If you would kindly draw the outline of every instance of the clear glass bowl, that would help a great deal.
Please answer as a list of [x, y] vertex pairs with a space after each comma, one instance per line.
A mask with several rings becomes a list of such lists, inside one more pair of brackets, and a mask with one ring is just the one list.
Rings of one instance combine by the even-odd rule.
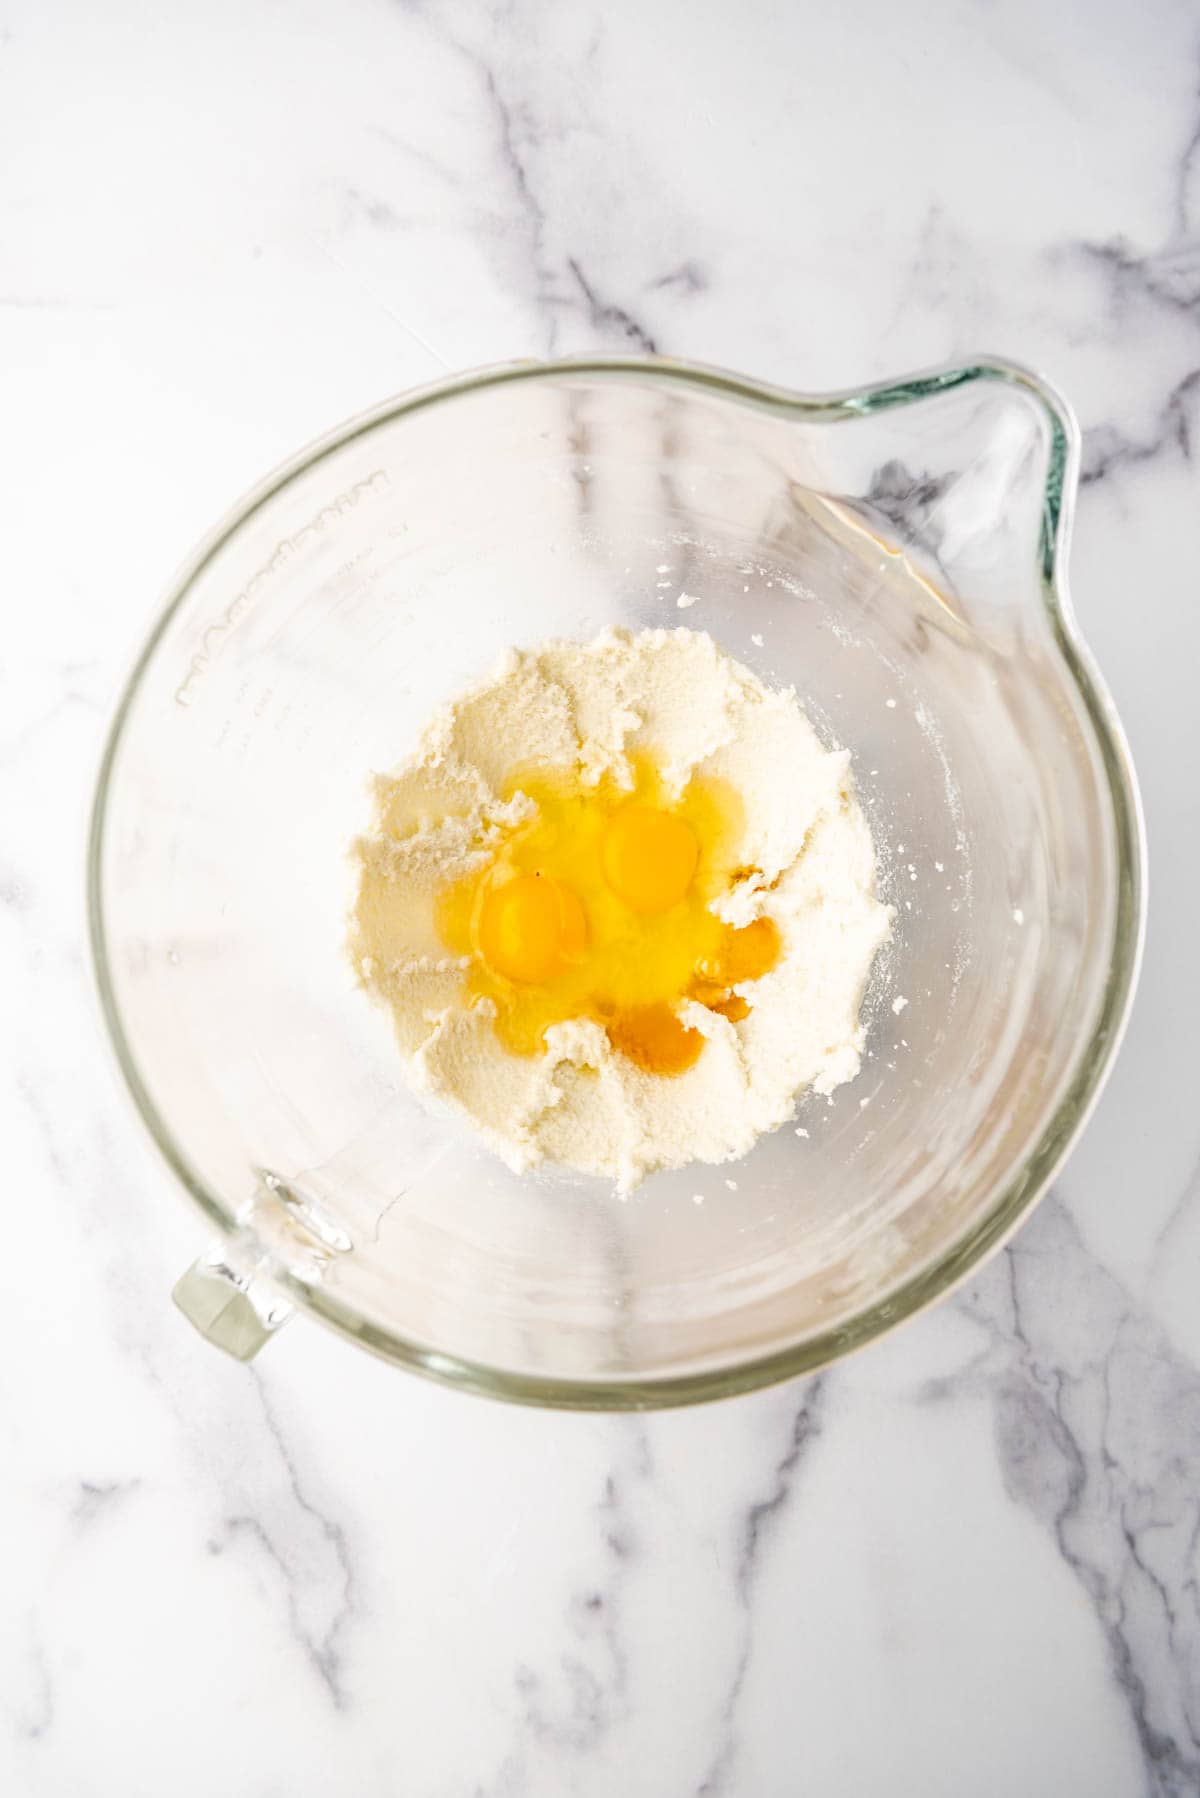
[[[181, 573], [125, 692], [103, 762], [90, 849], [90, 919], [103, 1008], [130, 1091], [168, 1162], [222, 1236], [176, 1291], [182, 1306], [217, 1342], [248, 1356], [295, 1303], [397, 1363], [507, 1398], [578, 1406], [637, 1407], [722, 1395], [813, 1368], [860, 1345], [946, 1291], [1004, 1239], [1044, 1189], [1094, 1101], [1122, 1030], [1140, 958], [1145, 853], [1135, 780], [1117, 718], [1077, 633], [1063, 569], [1078, 438], [1065, 404], [1027, 371], [994, 361], [817, 399], [670, 362], [614, 360], [500, 367], [406, 396], [331, 434], [271, 478], [227, 517]], [[773, 683], [793, 684], [817, 727], [850, 748], [897, 926], [867, 995], [868, 1059], [832, 1101], [803, 1097], [795, 1119], [732, 1167], [656, 1175], [626, 1203], [604, 1184], [553, 1171], [513, 1176], [460, 1125], [424, 1110], [402, 1082], [388, 1023], [355, 988], [343, 952], [348, 840], [365, 819], [365, 776], [404, 757], [431, 711], [515, 644], [680, 621], [704, 630]]]

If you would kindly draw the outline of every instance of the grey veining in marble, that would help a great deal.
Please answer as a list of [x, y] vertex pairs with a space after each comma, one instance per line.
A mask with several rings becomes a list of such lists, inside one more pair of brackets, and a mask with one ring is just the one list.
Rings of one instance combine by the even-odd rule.
[[[0, 1106], [8, 1187], [0, 1317], [0, 1792], [26, 1798], [228, 1793], [238, 1798], [609, 1798], [895, 1798], [1180, 1798], [1200, 1792], [1200, 888], [1196, 447], [1200, 430], [1200, 23], [1194, 5], [958, 0], [840, 9], [433, 0], [158, 7], [0, 4], [0, 504], [6, 545], [0, 671]], [[1100, 1108], [1053, 1193], [1004, 1254], [946, 1305], [818, 1380], [695, 1412], [624, 1420], [516, 1412], [410, 1381], [310, 1326], [296, 1325], [248, 1371], [213, 1355], [166, 1302], [204, 1236], [127, 1114], [88, 995], [81, 898], [85, 812], [107, 711], [171, 569], [224, 506], [300, 442], [390, 392], [489, 360], [599, 349], [672, 353], [819, 390], [987, 350], [1038, 365], [1072, 397], [1086, 443], [1071, 580], [1078, 612], [1127, 722], [1144, 788], [1154, 869], [1147, 964], [1126, 1047]]]

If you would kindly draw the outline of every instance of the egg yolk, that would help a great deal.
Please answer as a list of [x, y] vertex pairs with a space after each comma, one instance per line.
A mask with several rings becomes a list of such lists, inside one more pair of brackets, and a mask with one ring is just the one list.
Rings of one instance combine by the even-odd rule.
[[684, 1071], [698, 1060], [706, 1039], [700, 1031], [686, 1027], [665, 1002], [652, 1005], [630, 1008], [619, 1014], [608, 1024], [607, 1031], [611, 1045], [645, 1071], [658, 1074], [672, 1074]]
[[699, 842], [687, 821], [676, 814], [647, 806], [630, 806], [617, 812], [604, 829], [601, 854], [604, 877], [614, 892], [637, 913], [652, 914], [664, 912], [678, 904], [690, 888], [699, 857]]
[[488, 864], [442, 891], [437, 906], [438, 929], [448, 948], [464, 958], [467, 1004], [486, 997], [493, 1006], [497, 1036], [518, 1055], [540, 1054], [548, 1028], [571, 1019], [592, 1018], [604, 1028], [613, 1049], [648, 1074], [678, 1075], [698, 1060], [707, 1039], [677, 1016], [685, 1001], [693, 1000], [735, 1023], [747, 1017], [753, 1002], [740, 988], [769, 972], [781, 950], [777, 927], [765, 918], [737, 930], [716, 917], [710, 905], [748, 872], [735, 860], [742, 811], [736, 792], [719, 782], [694, 779], [681, 795], [666, 793], [650, 757], [636, 763], [633, 791], [608, 781], [585, 787], [576, 770], [525, 770], [513, 775], [502, 796], [527, 795], [533, 811], [494, 844]]
[[572, 890], [549, 876], [536, 873], [517, 876], [487, 891], [481, 907], [478, 931], [480, 951], [493, 971], [510, 980], [524, 984], [545, 983], [582, 955], [588, 938], [583, 906]]
[[697, 971], [701, 981], [713, 986], [725, 988], [759, 978], [773, 966], [778, 958], [781, 946], [780, 934], [773, 920], [763, 916], [740, 928], [727, 932], [719, 941], [715, 953], [699, 964]]

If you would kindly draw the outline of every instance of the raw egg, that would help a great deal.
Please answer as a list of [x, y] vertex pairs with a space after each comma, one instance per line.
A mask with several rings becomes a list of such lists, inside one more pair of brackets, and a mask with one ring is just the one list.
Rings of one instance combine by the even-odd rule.
[[736, 793], [722, 783], [694, 778], [678, 797], [665, 792], [651, 757], [637, 762], [632, 792], [610, 781], [585, 787], [576, 771], [524, 770], [509, 781], [503, 797], [522, 791], [534, 803], [534, 814], [506, 834], [483, 869], [444, 890], [438, 904], [438, 927], [447, 947], [467, 960], [467, 1003], [486, 997], [494, 1004], [497, 1035], [515, 1054], [537, 1054], [551, 1025], [584, 1016], [601, 1022], [614, 1049], [649, 1074], [676, 1075], [695, 1063], [705, 1047], [704, 1035], [680, 1021], [678, 1009], [691, 998], [736, 1023], [746, 1016], [752, 1001], [733, 990], [766, 974], [781, 952], [778, 930], [767, 918], [736, 930], [715, 917], [709, 905], [745, 873], [734, 860], [742, 811]]
[[587, 943], [587, 928], [583, 908], [575, 892], [550, 876], [536, 871], [531, 874], [520, 874], [489, 889], [482, 902], [478, 933], [480, 954], [496, 973], [517, 983], [544, 985], [581, 957]]
[[699, 856], [699, 841], [687, 819], [675, 813], [643, 805], [629, 805], [618, 810], [606, 824], [602, 838], [602, 866], [605, 879], [614, 893], [637, 913], [656, 914], [669, 910], [685, 898], [694, 877]]

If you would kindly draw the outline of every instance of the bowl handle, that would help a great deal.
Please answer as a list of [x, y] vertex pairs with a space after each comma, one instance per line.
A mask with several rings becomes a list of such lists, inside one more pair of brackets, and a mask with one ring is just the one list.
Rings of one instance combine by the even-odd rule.
[[173, 1301], [204, 1338], [240, 1362], [249, 1362], [293, 1314], [293, 1308], [261, 1274], [261, 1263], [238, 1266], [230, 1243], [218, 1242], [203, 1255], [180, 1278], [172, 1292]]

